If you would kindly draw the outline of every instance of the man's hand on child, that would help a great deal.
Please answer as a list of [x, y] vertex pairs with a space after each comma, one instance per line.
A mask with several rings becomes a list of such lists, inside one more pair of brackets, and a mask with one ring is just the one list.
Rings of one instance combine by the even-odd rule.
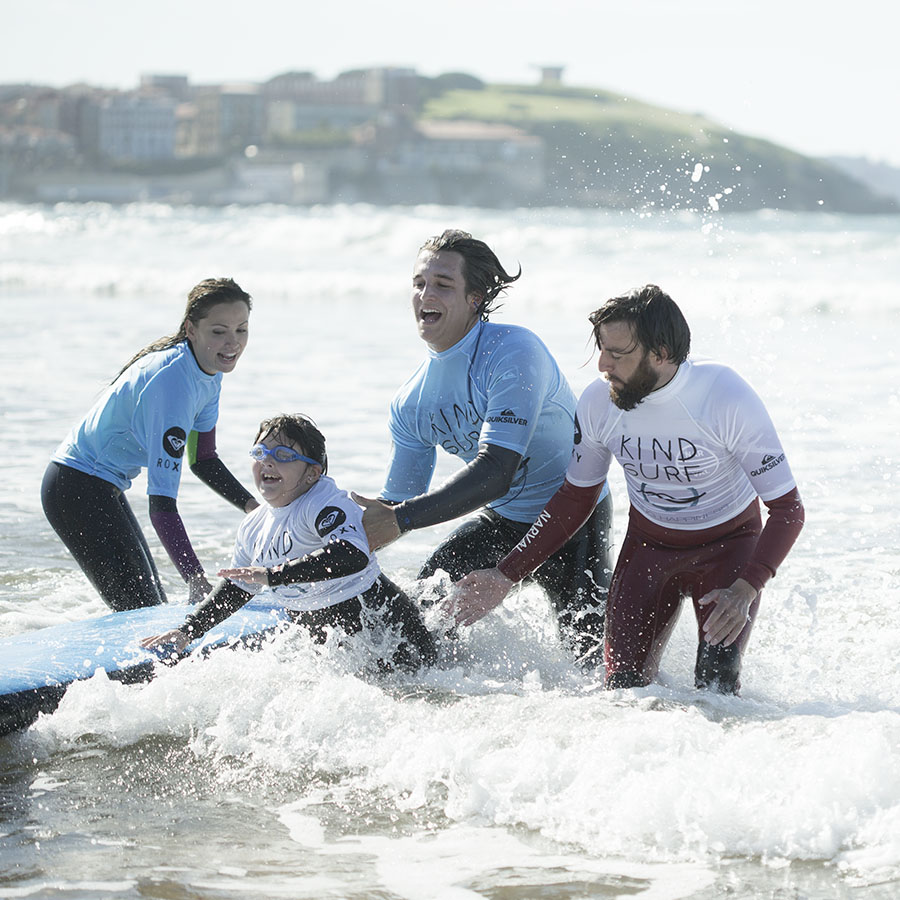
[[396, 513], [391, 506], [378, 499], [364, 497], [351, 491], [352, 500], [364, 509], [363, 518], [363, 525], [371, 552], [374, 552], [400, 537], [401, 532], [397, 522]]

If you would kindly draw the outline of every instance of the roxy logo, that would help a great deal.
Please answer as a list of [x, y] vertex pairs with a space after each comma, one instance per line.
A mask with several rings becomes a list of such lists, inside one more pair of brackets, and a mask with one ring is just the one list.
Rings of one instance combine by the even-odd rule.
[[163, 448], [168, 455], [174, 458], [179, 458], [183, 455], [186, 444], [186, 434], [184, 430], [177, 426], [167, 430], [164, 435], [162, 440]]
[[511, 408], [506, 408], [497, 416], [489, 416], [486, 421], [490, 423], [497, 423], [521, 425], [527, 425], [528, 420], [523, 418], [517, 417], [515, 412]]
[[755, 477], [764, 473], [774, 468], [785, 460], [785, 455], [783, 452], [780, 456], [776, 457], [770, 454], [765, 455], [761, 461], [760, 467], [750, 472], [751, 476]]
[[324, 509], [320, 512], [315, 521], [315, 526], [317, 531], [320, 536], [324, 536], [346, 521], [346, 515], [343, 510], [337, 507], [331, 506]]

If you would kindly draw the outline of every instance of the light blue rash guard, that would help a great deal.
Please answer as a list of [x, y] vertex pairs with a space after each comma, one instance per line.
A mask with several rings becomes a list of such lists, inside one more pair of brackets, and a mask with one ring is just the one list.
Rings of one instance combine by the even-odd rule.
[[426, 360], [395, 395], [390, 412], [392, 452], [382, 498], [396, 503], [427, 492], [434, 472], [437, 446], [469, 463], [476, 458], [480, 442], [496, 445], [519, 453], [524, 457], [508, 493], [487, 505], [503, 517], [522, 523], [532, 523], [563, 482], [573, 446], [576, 398], [548, 349], [532, 331], [520, 326], [480, 322], [458, 343], [440, 354], [428, 348]]
[[53, 456], [54, 461], [108, 481], [125, 491], [143, 467], [147, 467], [147, 494], [176, 498], [188, 436], [191, 431], [206, 432], [215, 427], [222, 374], [209, 375], [200, 368], [187, 342], [183, 341], [171, 348], [152, 352], [135, 362], [110, 385], [81, 422], [74, 427]]

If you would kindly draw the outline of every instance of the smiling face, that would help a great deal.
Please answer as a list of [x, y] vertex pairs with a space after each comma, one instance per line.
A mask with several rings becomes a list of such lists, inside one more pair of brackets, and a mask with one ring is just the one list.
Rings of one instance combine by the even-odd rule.
[[227, 373], [232, 371], [245, 348], [248, 340], [249, 306], [244, 302], [239, 300], [216, 304], [210, 307], [206, 316], [195, 322], [187, 319], [185, 323], [185, 331], [199, 366], [206, 374]]
[[[252, 474], [257, 491], [266, 503], [277, 508], [286, 506], [311, 489], [321, 475], [321, 466], [308, 463], [302, 460], [287, 462], [279, 462], [270, 453], [261, 460], [254, 459], [252, 466]], [[305, 449], [292, 441], [279, 431], [258, 438], [257, 442], [270, 449], [280, 446], [289, 447], [306, 456]]]
[[413, 273], [412, 305], [420, 337], [436, 352], [443, 352], [458, 343], [475, 324], [479, 318], [480, 297], [472, 292], [467, 294], [463, 270], [464, 262], [462, 255], [453, 251], [441, 251], [435, 252], [424, 250], [417, 257]]

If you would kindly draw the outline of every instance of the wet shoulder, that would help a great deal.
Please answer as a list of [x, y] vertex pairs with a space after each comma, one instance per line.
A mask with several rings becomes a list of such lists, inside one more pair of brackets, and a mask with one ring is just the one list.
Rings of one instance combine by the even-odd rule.
[[274, 519], [278, 511], [264, 502], [261, 502], [259, 506], [247, 513], [241, 521], [237, 530], [237, 541], [240, 542], [243, 535], [265, 526], [266, 523]]
[[749, 388], [746, 380], [741, 377], [736, 370], [725, 364], [712, 359], [704, 358], [692, 358], [685, 364], [689, 367], [688, 376], [690, 383], [706, 393], [713, 390], [718, 392], [735, 393], [741, 393]]
[[498, 369], [516, 368], [521, 369], [526, 368], [533, 372], [544, 372], [547, 379], [562, 378], [562, 373], [556, 361], [543, 341], [531, 330], [522, 326], [490, 323], [485, 323], [484, 330], [475, 361], [476, 367], [484, 367], [482, 371], [497, 373]]
[[310, 490], [295, 502], [306, 501], [306, 515], [311, 526], [320, 539], [327, 540], [331, 535], [350, 538], [361, 533], [361, 524], [362, 510], [352, 499], [347, 491], [339, 487], [330, 476], [322, 476]]
[[416, 369], [400, 386], [395, 393], [391, 403], [392, 409], [397, 409], [405, 406], [411, 395], [417, 395], [420, 390], [426, 374], [429, 360], [425, 359], [420, 363]]
[[578, 401], [577, 408], [577, 415], [582, 426], [592, 422], [602, 422], [613, 407], [609, 394], [609, 384], [605, 379], [598, 377], [585, 387]]
[[173, 347], [151, 352], [133, 365], [137, 382], [148, 384], [152, 382], [155, 386], [176, 386], [200, 384], [215, 387], [221, 380], [221, 374], [209, 375], [201, 370], [185, 341]]
[[505, 349], [516, 348], [531, 348], [549, 355], [549, 351], [539, 336], [526, 327], [511, 324], [487, 322], [483, 327], [482, 343], [484, 347], [493, 348], [501, 346]]

